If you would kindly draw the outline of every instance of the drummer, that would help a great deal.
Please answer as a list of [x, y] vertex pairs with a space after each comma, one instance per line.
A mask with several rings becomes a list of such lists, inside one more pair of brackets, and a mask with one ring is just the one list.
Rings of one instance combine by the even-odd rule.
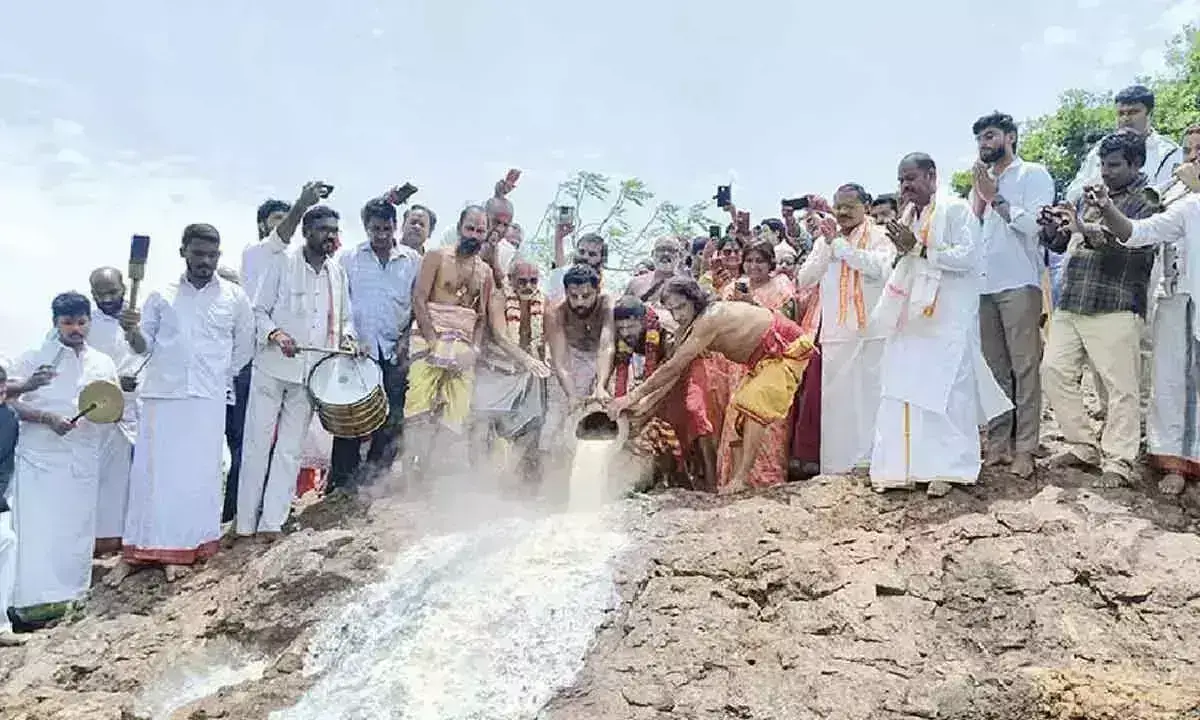
[[256, 287], [253, 303], [258, 344], [254, 357], [239, 484], [236, 530], [239, 537], [257, 536], [269, 542], [279, 536], [294, 497], [304, 436], [312, 420], [314, 409], [305, 384], [310, 370], [325, 355], [301, 348], [356, 348], [345, 268], [331, 259], [339, 232], [339, 214], [330, 207], [319, 203], [304, 213], [301, 225], [304, 242], [272, 257]]
[[18, 518], [16, 578], [12, 601], [18, 623], [32, 629], [67, 612], [73, 602], [82, 599], [90, 585], [100, 467], [102, 428], [84, 418], [74, 421], [80, 392], [89, 382], [102, 380], [118, 383], [114, 361], [86, 343], [91, 317], [91, 302], [80, 293], [68, 292], [55, 297], [50, 308], [55, 331], [38, 347], [24, 354], [14, 368], [14, 376], [26, 378], [52, 367], [54, 374], [47, 384], [25, 394], [13, 404], [23, 424], [17, 445], [12, 504], [14, 517]]

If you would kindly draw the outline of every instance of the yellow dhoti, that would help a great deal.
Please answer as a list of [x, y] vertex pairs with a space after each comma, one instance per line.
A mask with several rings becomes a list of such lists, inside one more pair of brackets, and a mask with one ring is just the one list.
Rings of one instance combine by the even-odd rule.
[[780, 315], [776, 315], [775, 320], [766, 332], [747, 364], [750, 371], [733, 395], [730, 404], [739, 415], [766, 426], [785, 418], [789, 412], [814, 347], [811, 339], [803, 334], [799, 326]]
[[475, 309], [448, 304], [430, 303], [430, 311], [437, 338], [432, 347], [420, 333], [414, 333], [410, 342], [410, 364], [404, 414], [407, 420], [429, 415], [451, 431], [458, 433], [463, 431], [470, 410], [474, 377], [475, 352], [471, 343], [477, 317]]

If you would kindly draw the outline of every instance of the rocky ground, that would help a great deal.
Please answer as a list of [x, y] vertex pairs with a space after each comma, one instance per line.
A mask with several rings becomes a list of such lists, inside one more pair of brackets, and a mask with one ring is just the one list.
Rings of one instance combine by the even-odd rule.
[[[1088, 491], [1086, 475], [1070, 471], [1023, 480], [987, 473], [981, 485], [932, 501], [919, 494], [875, 494], [853, 478], [821, 478], [742, 498], [717, 498], [673, 491], [638, 500], [646, 512], [633, 531], [642, 547], [618, 570], [622, 601], [604, 624], [579, 679], [547, 707], [546, 720], [709, 718], [796, 720], [807, 718], [1055, 720], [1200, 718], [1200, 491], [1172, 500], [1157, 495], [1151, 479], [1133, 489]], [[0, 651], [0, 718], [7, 720], [142, 720], [146, 718], [253, 720], [294, 702], [313, 680], [300, 672], [314, 622], [335, 613], [342, 592], [380, 577], [381, 564], [432, 526], [420, 507], [383, 499], [369, 507], [348, 503], [307, 508], [291, 534], [270, 549], [239, 545], [171, 584], [155, 569], [136, 574], [115, 590], [102, 584], [108, 566], [98, 566], [95, 594], [81, 615], [33, 637], [26, 648]], [[233, 685], [207, 697], [179, 694], [189, 670], [228, 663]], [[257, 671], [239, 676], [233, 667], [258, 661]]]

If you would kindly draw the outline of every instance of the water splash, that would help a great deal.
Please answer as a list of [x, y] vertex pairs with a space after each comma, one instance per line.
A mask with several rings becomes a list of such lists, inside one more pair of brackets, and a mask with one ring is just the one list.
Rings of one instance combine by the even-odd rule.
[[222, 689], [261, 678], [268, 665], [266, 660], [252, 655], [233, 643], [219, 640], [206, 643], [171, 665], [163, 675], [137, 700], [137, 711], [156, 720], [167, 720], [178, 710], [191, 703], [216, 694]]
[[605, 612], [617, 603], [612, 564], [627, 545], [619, 505], [598, 513], [498, 521], [471, 532], [428, 537], [398, 558], [385, 581], [360, 591], [337, 618], [320, 626], [312, 644], [306, 671], [321, 677], [295, 707], [271, 714], [271, 720], [386, 720], [531, 720], [557, 690], [569, 684], [581, 668], [585, 653]]

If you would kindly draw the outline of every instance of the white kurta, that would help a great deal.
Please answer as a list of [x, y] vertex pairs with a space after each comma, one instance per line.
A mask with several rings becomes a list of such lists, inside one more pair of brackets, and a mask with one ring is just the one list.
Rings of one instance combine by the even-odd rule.
[[1134, 248], [1166, 244], [1175, 258], [1172, 268], [1164, 268], [1164, 296], [1158, 302], [1153, 321], [1152, 394], [1147, 416], [1147, 439], [1151, 463], [1160, 469], [1194, 478], [1200, 477], [1200, 332], [1197, 327], [1194, 301], [1200, 294], [1200, 195], [1194, 194], [1173, 204], [1164, 212], [1146, 219], [1134, 221], [1134, 233], [1126, 244]]
[[[104, 429], [84, 418], [66, 436], [59, 436], [47, 425], [23, 422], [17, 449], [13, 494], [13, 515], [18, 540], [14, 608], [76, 600], [83, 596], [90, 586], [99, 478], [100, 448]], [[25, 354], [18, 362], [13, 375], [28, 378], [40, 365], [56, 365], [56, 375], [50, 383], [21, 397], [22, 403], [35, 410], [55, 413], [71, 419], [77, 412], [77, 397], [85, 385], [96, 380], [118, 381], [115, 366], [108, 356], [86, 345], [79, 354], [61, 344], [56, 335], [39, 348]]]
[[[920, 258], [917, 247], [894, 268], [871, 321], [881, 323], [879, 330], [888, 333], [881, 365], [881, 394], [871, 466], [871, 482], [876, 489], [903, 488], [934, 481], [975, 484], [981, 465], [979, 426], [1012, 407], [988, 368], [981, 352], [978, 318], [981, 270], [978, 221], [963, 200], [940, 193], [932, 206], [912, 222], [920, 246], [923, 227], [929, 227], [927, 258]], [[907, 292], [912, 304], [897, 301]], [[912, 273], [916, 280], [906, 281], [905, 274]]]
[[[137, 392], [123, 392], [125, 403], [123, 417], [119, 423], [103, 426], [96, 528], [96, 539], [120, 539], [124, 530], [133, 447], [137, 434]], [[144, 358], [130, 348], [117, 319], [97, 311], [93, 315], [88, 337], [89, 344], [112, 359], [119, 375], [134, 375]]]
[[[852, 238], [839, 237], [831, 243], [819, 240], [797, 273], [797, 286], [803, 288], [820, 283], [821, 322], [820, 329], [821, 372], [821, 472], [827, 474], [844, 473], [869, 464], [875, 432], [875, 423], [880, 397], [880, 366], [886, 335], [867, 322], [860, 326], [858, 309], [854, 292], [853, 271], [860, 273], [862, 310], [867, 320], [879, 299], [896, 251], [881, 227], [869, 220], [852, 232]], [[862, 233], [869, 234], [864, 247], [859, 248]]]
[[235, 373], [248, 362], [253, 347], [253, 316], [248, 298], [238, 285], [214, 278], [200, 289], [181, 279], [150, 295], [144, 306], [142, 328], [151, 357], [141, 383], [141, 416], [130, 482], [129, 503], [123, 539], [125, 557], [128, 561], [187, 564], [217, 551], [223, 495], [221, 469], [226, 391]]

